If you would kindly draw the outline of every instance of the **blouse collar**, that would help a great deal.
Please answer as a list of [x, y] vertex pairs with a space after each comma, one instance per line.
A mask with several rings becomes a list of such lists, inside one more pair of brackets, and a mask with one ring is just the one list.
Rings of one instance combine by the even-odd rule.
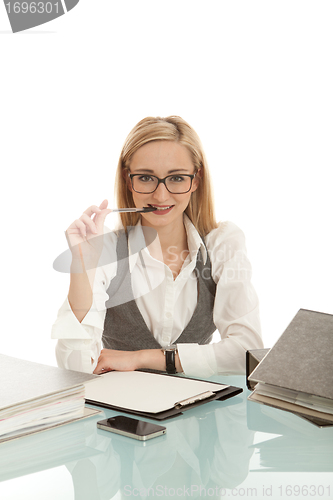
[[[128, 244], [129, 256], [129, 268], [131, 273], [136, 264], [140, 251], [146, 249], [146, 243], [141, 224], [141, 220], [140, 219], [136, 226], [135, 226], [129, 230]], [[184, 214], [184, 224], [187, 235], [188, 246], [191, 260], [196, 259], [199, 249], [200, 249], [203, 261], [205, 264], [207, 259], [207, 251], [204, 242], [193, 224], [186, 214]], [[154, 235], [152, 232], [152, 240], [154, 239]]]

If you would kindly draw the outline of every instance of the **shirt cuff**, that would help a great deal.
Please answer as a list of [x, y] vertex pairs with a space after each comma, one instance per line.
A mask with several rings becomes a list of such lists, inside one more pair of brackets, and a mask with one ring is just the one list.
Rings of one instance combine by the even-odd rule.
[[55, 351], [56, 355], [57, 363], [60, 368], [68, 369], [88, 373], [92, 373], [97, 364], [100, 350], [100, 345], [87, 340], [58, 340]]
[[180, 343], [177, 347], [180, 361], [184, 374], [188, 376], [193, 376], [205, 378], [208, 378], [217, 373], [217, 366], [216, 359], [213, 347], [213, 344], [202, 345], [189, 343], [190, 344]]
[[94, 328], [98, 328], [102, 333], [104, 326], [105, 311], [97, 311], [93, 305], [84, 318], [81, 323], [80, 323], [72, 311], [67, 297], [65, 301], [59, 310], [57, 318], [52, 327], [51, 336], [52, 339], [75, 339], [92, 340], [94, 335]]

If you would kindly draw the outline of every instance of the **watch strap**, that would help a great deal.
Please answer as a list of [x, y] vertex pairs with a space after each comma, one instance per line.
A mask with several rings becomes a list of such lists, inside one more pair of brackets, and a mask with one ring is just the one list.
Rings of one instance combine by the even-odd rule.
[[175, 350], [165, 350], [166, 370], [168, 374], [174, 374], [176, 373], [175, 360]]

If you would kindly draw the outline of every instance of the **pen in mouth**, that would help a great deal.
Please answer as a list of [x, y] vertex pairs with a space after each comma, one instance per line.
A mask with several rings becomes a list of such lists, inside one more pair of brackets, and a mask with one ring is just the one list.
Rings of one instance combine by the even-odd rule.
[[151, 206], [147, 206], [149, 207], [135, 208], [137, 207], [129, 208], [124, 208], [112, 209], [112, 212], [121, 213], [141, 213], [152, 212], [156, 210], [156, 208]]
[[162, 206], [154, 205], [156, 206], [150, 205], [149, 205], [153, 210], [155, 215], [161, 215], [166, 214], [170, 212], [174, 206], [175, 205]]

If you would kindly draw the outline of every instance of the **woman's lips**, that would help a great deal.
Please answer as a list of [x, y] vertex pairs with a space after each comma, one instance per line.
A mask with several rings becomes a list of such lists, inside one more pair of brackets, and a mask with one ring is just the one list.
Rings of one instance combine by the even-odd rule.
[[150, 213], [152, 213], [156, 215], [164, 215], [170, 212], [174, 206], [175, 205], [169, 205], [161, 206], [153, 205], [149, 204], [149, 206], [156, 207], [156, 210]]

